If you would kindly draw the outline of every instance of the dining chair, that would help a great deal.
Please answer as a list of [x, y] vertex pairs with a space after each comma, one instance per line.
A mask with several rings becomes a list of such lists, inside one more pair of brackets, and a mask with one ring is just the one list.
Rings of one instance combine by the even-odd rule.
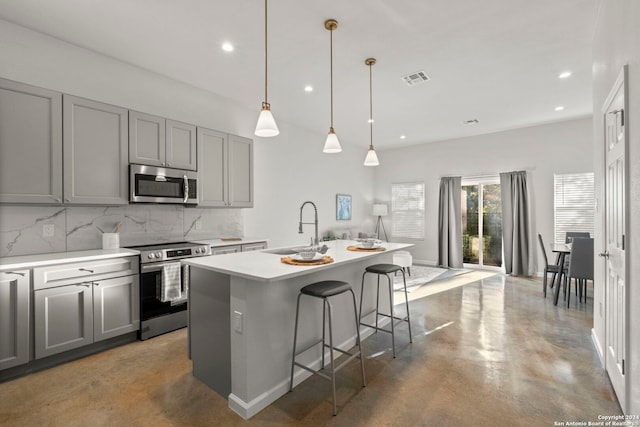
[[587, 279], [593, 282], [594, 272], [594, 242], [593, 238], [589, 238], [575, 237], [572, 242], [571, 253], [571, 259], [568, 271], [568, 283], [569, 287], [567, 293], [567, 306], [569, 308], [571, 283], [571, 279], [575, 280], [576, 291], [579, 286], [579, 297], [582, 302], [582, 289], [584, 285], [584, 297], [586, 303], [587, 297]]
[[[576, 238], [589, 238], [591, 237], [589, 232], [566, 232], [565, 235], [565, 243], [569, 244], [572, 243], [573, 239]], [[565, 262], [564, 264], [565, 270], [568, 270], [571, 257], [571, 254], [567, 254], [565, 258]], [[578, 290], [576, 288], [576, 296]], [[557, 259], [556, 262], [557, 264]]]
[[552, 285], [554, 282], [557, 274], [561, 273], [561, 266], [554, 264], [549, 264], [545, 248], [543, 239], [540, 233], [538, 233], [538, 238], [543, 257], [545, 264], [544, 272], [543, 277], [543, 291], [545, 298], [547, 293], [547, 277], [549, 273], [553, 274], [551, 281]]

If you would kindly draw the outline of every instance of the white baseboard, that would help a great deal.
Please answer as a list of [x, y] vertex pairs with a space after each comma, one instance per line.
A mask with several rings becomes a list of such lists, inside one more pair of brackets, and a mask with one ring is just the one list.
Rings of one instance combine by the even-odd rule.
[[605, 361], [603, 351], [601, 345], [595, 332], [595, 328], [591, 328], [591, 337], [597, 352], [601, 365], [602, 368], [605, 369]]

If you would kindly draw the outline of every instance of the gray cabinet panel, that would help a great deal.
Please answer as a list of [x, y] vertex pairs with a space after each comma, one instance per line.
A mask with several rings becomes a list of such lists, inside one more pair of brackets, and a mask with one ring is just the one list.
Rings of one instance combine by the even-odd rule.
[[160, 117], [134, 111], [129, 111], [129, 161], [133, 163], [160, 166], [165, 166], [165, 119]]
[[233, 135], [230, 135], [228, 140], [229, 144], [229, 205], [232, 207], [253, 207], [253, 141], [249, 139]]
[[265, 242], [256, 242], [258, 243], [244, 244], [242, 246], [242, 252], [254, 251], [266, 249], [267, 247], [267, 243]]
[[130, 332], [138, 330], [140, 326], [139, 275], [133, 275], [94, 282], [93, 294], [94, 314], [94, 338], [95, 342]]
[[29, 270], [0, 273], [0, 370], [23, 364], [29, 362], [29, 320], [30, 316], [29, 309]]
[[220, 255], [232, 253], [237, 253], [242, 251], [242, 246], [240, 245], [228, 245], [230, 246], [212, 247], [211, 250], [211, 254], [214, 255]]
[[227, 134], [203, 128], [198, 128], [197, 132], [198, 146], [198, 184], [199, 206], [204, 207], [225, 207], [228, 203], [228, 193], [227, 151], [228, 149], [227, 138]]
[[197, 158], [196, 153], [197, 149], [196, 142], [196, 127], [192, 125], [171, 120], [166, 120], [166, 162], [168, 167], [180, 169], [197, 170]]
[[71, 285], [34, 291], [34, 309], [35, 355], [36, 359], [48, 356], [93, 343], [93, 317], [92, 288], [91, 283], [77, 285]]
[[72, 96], [66, 95], [63, 98], [64, 126], [63, 137], [64, 175], [64, 203], [81, 204], [96, 204], [117, 205], [128, 204], [128, 113], [126, 109]]
[[34, 290], [84, 282], [89, 282], [109, 278], [137, 274], [139, 270], [139, 258], [136, 256], [128, 257], [63, 264], [54, 266], [40, 267], [34, 269]]
[[6, 80], [0, 78], [0, 203], [62, 203], [62, 97], [61, 93]]

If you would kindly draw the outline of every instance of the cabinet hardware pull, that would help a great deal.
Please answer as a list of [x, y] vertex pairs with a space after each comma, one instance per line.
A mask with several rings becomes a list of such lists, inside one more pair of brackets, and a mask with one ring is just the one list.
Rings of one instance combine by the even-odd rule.
[[610, 255], [607, 250], [606, 252], [605, 250], [605, 252], [599, 254], [600, 257], [604, 257], [604, 258], [608, 259]]
[[25, 277], [25, 273], [16, 272], [12, 272], [11, 271], [7, 272], [7, 274], [11, 274], [20, 275], [21, 277]]
[[87, 269], [83, 268], [79, 268], [79, 271], [85, 271], [90, 273], [94, 273], [94, 270]]
[[84, 282], [80, 284], [81, 286], [89, 288], [91, 287], [92, 282]]

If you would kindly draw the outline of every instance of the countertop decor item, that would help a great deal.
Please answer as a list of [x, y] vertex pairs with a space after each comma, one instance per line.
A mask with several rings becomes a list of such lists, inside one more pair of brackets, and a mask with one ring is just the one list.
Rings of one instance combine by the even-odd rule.
[[325, 256], [320, 259], [316, 260], [297, 260], [290, 257], [283, 257], [279, 260], [283, 263], [291, 265], [304, 266], [312, 266], [328, 264], [334, 262], [333, 258], [329, 256]]
[[348, 246], [346, 249], [350, 251], [371, 252], [381, 252], [386, 250], [386, 248], [381, 246], [379, 247], [375, 247], [367, 248], [356, 246]]
[[268, 33], [267, 28], [268, 21], [267, 8], [267, 0], [265, 0], [264, 11], [264, 49], [265, 53], [264, 57], [265, 61], [265, 95], [258, 121], [254, 132], [256, 136], [265, 137], [271, 137], [279, 135], [279, 130], [270, 109], [270, 105], [267, 98], [268, 66], [268, 50], [267, 37]]
[[330, 31], [330, 128], [323, 150], [324, 153], [338, 153], [342, 151], [341, 146], [333, 126], [333, 32], [338, 26], [338, 22], [334, 19], [330, 19], [325, 21], [324, 25], [326, 29]]

